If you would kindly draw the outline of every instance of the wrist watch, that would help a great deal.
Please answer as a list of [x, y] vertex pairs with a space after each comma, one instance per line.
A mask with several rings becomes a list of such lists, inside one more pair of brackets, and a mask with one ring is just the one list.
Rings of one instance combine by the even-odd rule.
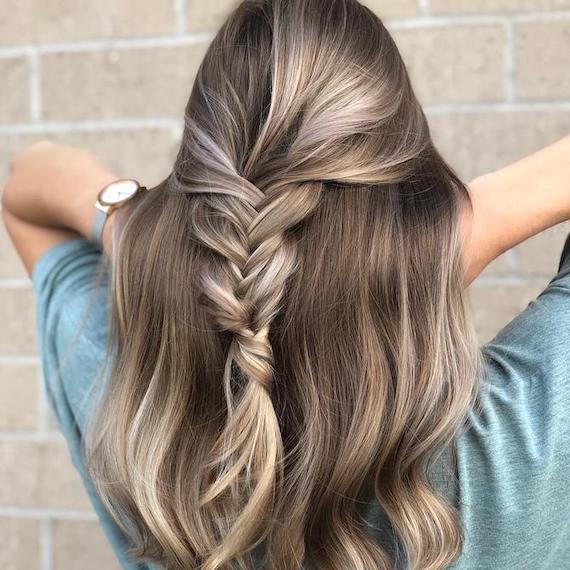
[[147, 188], [139, 184], [139, 182], [133, 179], [118, 179], [108, 184], [99, 191], [95, 205], [96, 210], [94, 219], [92, 225], [90, 237], [91, 241], [101, 247], [104, 224], [112, 212], [130, 200], [141, 191], [147, 190]]

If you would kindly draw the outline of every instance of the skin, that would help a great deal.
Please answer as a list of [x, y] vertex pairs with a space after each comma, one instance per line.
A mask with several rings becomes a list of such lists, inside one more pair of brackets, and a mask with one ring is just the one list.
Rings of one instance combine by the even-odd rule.
[[[100, 163], [94, 155], [84, 150], [47, 141], [42, 141], [25, 148], [12, 159], [9, 178], [2, 194], [2, 214], [5, 225], [29, 275], [38, 259], [46, 250], [58, 242], [82, 236], [88, 237], [95, 212], [94, 206], [98, 192], [103, 186], [119, 177]], [[469, 285], [490, 262], [504, 252], [539, 232], [570, 218], [570, 136], [566, 136], [555, 143], [510, 165], [479, 177], [468, 183], [474, 211], [465, 211], [462, 220], [463, 249], [467, 267], [465, 285]], [[129, 208], [127, 204], [110, 215], [106, 223], [103, 234], [103, 249], [107, 255], [111, 250], [111, 228], [118, 216], [125, 215]]]
[[473, 215], [464, 215], [464, 248], [467, 265], [466, 284], [470, 283], [496, 257], [525, 240], [555, 225], [570, 219], [570, 135], [536, 152], [500, 169], [477, 178], [468, 185], [473, 204]]
[[[95, 213], [94, 207], [99, 190], [105, 185], [119, 177], [96, 159], [94, 155], [84, 150], [47, 141], [41, 141], [31, 145], [13, 157], [11, 163], [10, 174], [2, 195], [2, 214], [6, 228], [29, 275], [40, 256], [50, 247], [58, 242], [83, 236], [88, 237]], [[105, 224], [102, 238], [104, 253], [111, 254], [111, 229], [117, 215], [127, 209], [126, 205], [111, 214]]]

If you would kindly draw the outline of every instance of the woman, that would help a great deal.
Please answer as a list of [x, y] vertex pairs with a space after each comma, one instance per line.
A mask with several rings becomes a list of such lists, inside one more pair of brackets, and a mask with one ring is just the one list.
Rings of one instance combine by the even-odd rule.
[[[47, 392], [99, 517], [124, 567], [203, 568], [427, 569], [564, 568], [570, 564], [568, 514], [569, 421], [570, 258], [565, 247], [557, 273], [544, 292], [484, 347], [478, 346], [464, 289], [493, 258], [527, 238], [570, 217], [570, 136], [508, 167], [464, 184], [437, 152], [397, 47], [378, 17], [354, 0], [246, 0], [231, 14], [211, 44], [199, 70], [186, 108], [184, 137], [171, 175], [154, 189], [129, 191], [130, 198], [103, 217], [92, 207], [101, 189], [118, 178], [86, 152], [44, 141], [15, 156], [3, 199], [4, 221], [31, 276], [38, 301], [38, 327]], [[102, 226], [104, 257], [96, 242]]]

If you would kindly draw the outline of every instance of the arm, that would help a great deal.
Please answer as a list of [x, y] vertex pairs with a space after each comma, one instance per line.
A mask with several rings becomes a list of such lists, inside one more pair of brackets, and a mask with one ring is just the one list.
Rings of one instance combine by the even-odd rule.
[[[504, 168], [477, 178], [468, 184], [473, 203], [473, 215], [467, 213], [463, 219], [467, 266], [466, 285], [470, 284], [491, 261], [507, 250], [535, 234], [570, 218], [570, 135]], [[33, 145], [15, 157], [12, 163], [12, 171], [2, 198], [3, 216], [8, 229], [29, 273], [40, 254], [56, 242], [75, 236], [88, 236], [93, 218], [96, 196], [100, 188], [117, 177], [101, 165], [90, 153], [71, 147], [42, 142]], [[110, 252], [110, 237], [113, 220], [124, 208], [120, 208], [105, 224], [103, 243], [105, 251]]]
[[[94, 206], [98, 191], [105, 185], [118, 177], [104, 167], [88, 152], [71, 147], [43, 141], [30, 146], [15, 156], [11, 163], [11, 171], [2, 195], [2, 215], [8, 232], [29, 274], [41, 254], [57, 242], [81, 236], [88, 237], [95, 212]], [[105, 225], [103, 236], [103, 248], [109, 254], [113, 213]]]
[[473, 232], [466, 242], [465, 253], [468, 262], [467, 285], [496, 257], [530, 237], [552, 226], [570, 219], [570, 135], [510, 165], [477, 178], [468, 184], [473, 204], [473, 216], [465, 216], [465, 233]]

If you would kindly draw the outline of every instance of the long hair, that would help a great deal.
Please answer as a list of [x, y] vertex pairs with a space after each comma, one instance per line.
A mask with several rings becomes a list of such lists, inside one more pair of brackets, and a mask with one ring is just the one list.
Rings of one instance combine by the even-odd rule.
[[88, 430], [86, 453], [89, 472], [108, 510], [132, 540], [131, 555], [174, 569], [246, 569], [257, 563], [275, 570], [303, 568], [376, 570], [393, 568], [396, 560], [368, 532], [357, 507], [370, 491], [404, 547], [408, 568], [441, 569], [459, 555], [464, 539], [457, 510], [428, 480], [425, 467], [452, 444], [478, 394], [481, 357], [465, 291], [460, 214], [471, 207], [468, 189], [438, 153], [397, 46], [377, 15], [354, 0], [246, 0], [233, 10], [211, 43], [197, 73], [186, 109], [182, 142], [171, 174], [157, 186], [135, 198], [113, 249], [110, 285], [109, 376]]

